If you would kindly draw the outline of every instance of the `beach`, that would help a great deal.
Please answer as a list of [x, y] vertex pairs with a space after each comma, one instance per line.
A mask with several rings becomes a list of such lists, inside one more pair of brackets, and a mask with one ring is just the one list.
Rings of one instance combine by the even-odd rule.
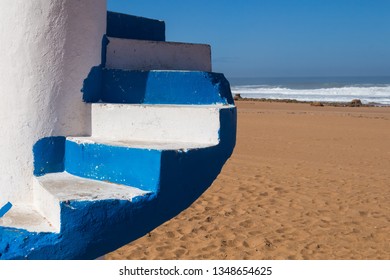
[[237, 142], [234, 152], [213, 184], [193, 205], [174, 218], [137, 240], [107, 255], [106, 259], [317, 259], [390, 259], [390, 107], [335, 107], [331, 106], [317, 107], [309, 104], [249, 101], [237, 101], [238, 119]]

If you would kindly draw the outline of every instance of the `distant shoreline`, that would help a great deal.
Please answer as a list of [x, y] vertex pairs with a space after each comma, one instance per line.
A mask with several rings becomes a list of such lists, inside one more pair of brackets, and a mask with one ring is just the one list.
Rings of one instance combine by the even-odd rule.
[[255, 98], [237, 97], [237, 93], [234, 97], [235, 102], [236, 101], [246, 101], [263, 102], [274, 103], [272, 102], [281, 103], [290, 103], [305, 104], [309, 104], [312, 106], [317, 106], [321, 107], [322, 106], [343, 107], [390, 107], [390, 105], [375, 103], [368, 103], [367, 104], [361, 103], [356, 104], [358, 103], [355, 101], [360, 99], [351, 100], [351, 102], [338, 102], [316, 101], [301, 101], [294, 99], [283, 99], [261, 98]]
[[362, 104], [367, 107], [380, 106], [390, 106], [390, 77], [352, 77], [348, 78], [324, 77], [318, 77], [316, 78], [265, 78], [243, 79], [236, 79], [231, 82], [231, 89], [234, 95], [240, 94], [242, 98], [248, 98], [283, 99], [290, 103], [295, 101], [290, 100], [304, 101], [308, 103], [315, 102], [322, 102], [324, 105], [341, 107], [348, 106], [353, 99], [360, 99]]

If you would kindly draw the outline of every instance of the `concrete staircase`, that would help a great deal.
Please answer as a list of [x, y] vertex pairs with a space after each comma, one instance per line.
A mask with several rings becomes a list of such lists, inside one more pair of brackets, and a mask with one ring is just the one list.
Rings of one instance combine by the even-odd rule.
[[72, 136], [43, 139], [44, 146], [38, 143], [34, 148], [35, 163], [34, 192], [34, 203], [30, 205], [14, 205], [0, 220], [0, 259], [93, 259], [111, 251], [141, 236], [185, 209], [209, 187], [232, 152], [235, 144], [236, 122], [236, 111], [228, 83], [222, 74], [212, 73], [210, 49], [208, 45], [165, 42], [165, 27], [164, 22], [108, 12], [107, 37], [103, 40], [102, 65], [92, 69], [84, 84], [83, 97], [85, 102], [91, 103], [92, 134], [88, 136]]

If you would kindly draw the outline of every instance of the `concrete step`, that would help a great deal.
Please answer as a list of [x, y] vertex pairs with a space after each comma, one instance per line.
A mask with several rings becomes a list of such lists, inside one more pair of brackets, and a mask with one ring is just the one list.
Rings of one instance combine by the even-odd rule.
[[60, 173], [52, 173], [39, 177], [34, 177], [34, 198], [36, 210], [50, 222], [52, 232], [60, 232], [61, 228], [61, 208], [67, 205], [71, 202], [85, 202], [90, 203], [95, 201], [112, 200], [119, 200], [132, 201], [134, 198], [146, 195], [148, 193], [133, 187], [93, 180], [74, 176], [66, 172]]
[[2, 217], [0, 219], [0, 226], [18, 229], [26, 230], [32, 232], [55, 232], [57, 229], [47, 218], [38, 211], [35, 205], [30, 205], [26, 204], [24, 205], [13, 205], [11, 209]]
[[105, 145], [117, 147], [125, 147], [144, 150], [167, 151], [186, 151], [190, 150], [207, 148], [213, 146], [208, 143], [174, 142], [160, 142], [133, 140], [110, 140], [105, 138], [89, 137], [67, 137], [67, 140], [80, 144], [90, 144]]
[[75, 176], [65, 172], [47, 174], [39, 177], [34, 177], [33, 187], [34, 197], [34, 204], [14, 205], [0, 220], [0, 226], [18, 229], [26, 230], [30, 232], [48, 232], [59, 233], [61, 229], [61, 208], [67, 205], [71, 202], [79, 202], [92, 203], [96, 201], [113, 200], [131, 201], [136, 198], [146, 196], [148, 192], [129, 186], [88, 179]]
[[[218, 104], [234, 104], [229, 83], [226, 79], [223, 74], [218, 73], [195, 71], [136, 71], [101, 68], [97, 68], [84, 82], [83, 91], [83, 98], [86, 102], [95, 103], [93, 102], [147, 104], [178, 104], [195, 105]], [[100, 82], [102, 86], [96, 87]]]
[[225, 149], [230, 153], [234, 145], [236, 112], [234, 105], [224, 106], [219, 105], [199, 106], [176, 106], [116, 104], [93, 104], [92, 119], [93, 125], [91, 137], [68, 137], [65, 146], [65, 170], [77, 176], [133, 186], [146, 191], [157, 192], [160, 187], [160, 179], [162, 173], [172, 177], [177, 171], [177, 167], [184, 157], [193, 170], [200, 169], [196, 166], [201, 164], [215, 153], [214, 158], [217, 166], [219, 158], [226, 158], [221, 149]]
[[121, 141], [90, 137], [68, 137], [66, 141], [65, 154], [65, 171], [76, 176], [131, 186], [138, 188], [142, 190], [157, 193], [160, 187], [161, 174], [163, 171], [172, 174], [176, 172], [172, 164], [163, 164], [163, 158], [168, 154], [187, 154], [191, 151], [199, 150], [209, 148], [211, 144], [199, 143], [156, 142], [148, 141], [126, 140]]
[[[178, 143], [135, 141], [112, 141], [85, 137], [69, 138], [65, 140], [64, 156], [67, 173], [51, 173], [35, 178], [34, 187], [35, 204], [24, 208], [16, 207], [5, 213], [0, 220], [2, 224], [0, 228], [1, 250], [0, 259], [94, 259], [146, 234], [159, 225], [175, 216], [188, 207], [208, 188], [219, 173], [224, 163], [230, 156], [235, 145], [236, 121], [236, 108], [232, 106], [223, 106], [220, 111], [219, 144], [214, 146], [195, 146], [200, 143]], [[131, 191], [127, 185], [135, 187], [135, 192]], [[28, 230], [17, 230], [14, 226]], [[80, 178], [73, 175], [87, 178]]]
[[165, 41], [165, 23], [164, 21], [135, 16], [113, 12], [107, 11], [107, 36], [120, 38], [144, 40]]
[[162, 105], [130, 104], [118, 104], [96, 103], [92, 105], [92, 136], [97, 138], [121, 141], [125, 141], [130, 140], [161, 143], [177, 143], [176, 147], [180, 146], [184, 147], [182, 143], [189, 143], [194, 146], [208, 144], [209, 146], [218, 144], [220, 123], [219, 118], [219, 111], [227, 106], [217, 105]]
[[89, 137], [71, 137], [66, 139], [65, 150], [65, 171], [76, 176], [131, 186], [138, 188], [145, 191], [156, 191], [159, 186], [159, 181], [161, 165], [161, 151], [152, 149], [142, 149], [124, 145], [120, 145], [116, 142], [101, 142]]
[[114, 69], [137, 70], [181, 70], [204, 71], [210, 72], [212, 68], [211, 65], [211, 49], [209, 45], [201, 44], [196, 44], [169, 42], [153, 41], [142, 40], [124, 39], [108, 37], [109, 42], [106, 51], [106, 67]]

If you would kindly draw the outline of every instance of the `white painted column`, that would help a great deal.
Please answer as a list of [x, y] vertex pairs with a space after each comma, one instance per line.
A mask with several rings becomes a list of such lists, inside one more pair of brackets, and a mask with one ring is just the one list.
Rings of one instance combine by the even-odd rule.
[[83, 81], [92, 67], [100, 64], [102, 39], [106, 28], [106, 0], [0, 0], [0, 7], [0, 131], [0, 208], [8, 201], [15, 203], [28, 203], [32, 200], [33, 155], [32, 150], [34, 143], [41, 138], [51, 136], [85, 135], [90, 133], [90, 106], [83, 103], [81, 90]]

